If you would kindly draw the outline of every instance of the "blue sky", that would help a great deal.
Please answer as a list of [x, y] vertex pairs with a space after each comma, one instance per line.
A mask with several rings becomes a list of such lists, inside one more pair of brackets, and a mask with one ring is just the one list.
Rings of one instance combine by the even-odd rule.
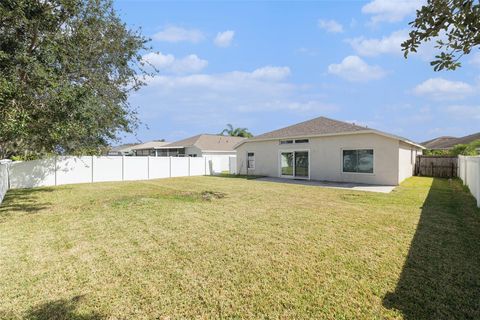
[[261, 2], [202, 2], [120, 1], [114, 2], [123, 20], [132, 28], [141, 28], [143, 34], [151, 38], [152, 52], [145, 52], [144, 59], [158, 68], [159, 74], [147, 79], [148, 85], [130, 97], [131, 104], [136, 107], [142, 124], [135, 136], [124, 136], [124, 141], [163, 139], [171, 141], [202, 133], [219, 133], [228, 122], [237, 127], [247, 127], [254, 135], [320, 116], [324, 116], [356, 123], [421, 141], [441, 135], [460, 136], [480, 131], [480, 54], [477, 50], [462, 59], [463, 67], [455, 71], [433, 72], [428, 62], [435, 54], [434, 45], [426, 45], [416, 54], [405, 60], [400, 50], [400, 44], [408, 32], [408, 24], [422, 0], [408, 0]]

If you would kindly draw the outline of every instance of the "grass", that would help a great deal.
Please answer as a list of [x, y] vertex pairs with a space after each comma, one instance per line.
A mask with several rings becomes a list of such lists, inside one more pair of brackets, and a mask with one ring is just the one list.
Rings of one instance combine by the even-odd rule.
[[480, 314], [480, 214], [473, 199], [458, 181], [412, 177], [388, 195], [222, 177], [191, 177], [137, 182], [88, 184], [26, 190], [10, 190], [0, 208], [0, 319], [114, 319], [241, 318], [290, 319], [294, 318], [353, 319], [478, 319]]

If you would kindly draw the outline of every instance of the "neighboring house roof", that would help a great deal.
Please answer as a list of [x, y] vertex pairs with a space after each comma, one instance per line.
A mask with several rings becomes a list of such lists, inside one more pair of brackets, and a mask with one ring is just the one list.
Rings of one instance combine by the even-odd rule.
[[136, 150], [153, 149], [157, 149], [166, 145], [170, 143], [169, 142], [161, 141], [150, 141], [140, 144], [139, 144], [133, 147], [132, 150]]
[[162, 149], [173, 148], [198, 147], [197, 148], [203, 151], [213, 151], [222, 152], [234, 151], [234, 146], [246, 138], [240, 137], [236, 137], [219, 135], [207, 134], [200, 134], [186, 139], [181, 140], [162, 146]]
[[127, 152], [131, 151], [133, 147], [137, 145], [136, 143], [126, 143], [128, 144], [124, 144], [117, 146], [111, 147], [109, 150], [109, 152]]
[[422, 143], [426, 148], [431, 149], [449, 149], [453, 148], [456, 144], [468, 144], [476, 140], [480, 140], [480, 132], [477, 133], [458, 138], [449, 136], [445, 137], [439, 137]]
[[324, 117], [319, 117], [314, 119], [313, 119], [283, 128], [269, 132], [260, 135], [241, 142], [235, 147], [237, 147], [246, 142], [251, 142], [267, 140], [271, 140], [295, 138], [303, 138], [319, 136], [344, 135], [346, 134], [369, 133], [373, 133], [399, 140], [423, 149], [424, 147], [405, 138], [373, 129], [341, 121], [331, 119]]
[[443, 136], [437, 138], [426, 141], [421, 143], [422, 145], [429, 149], [435, 149], [440, 147], [444, 145], [449, 145], [459, 138], [448, 136]]

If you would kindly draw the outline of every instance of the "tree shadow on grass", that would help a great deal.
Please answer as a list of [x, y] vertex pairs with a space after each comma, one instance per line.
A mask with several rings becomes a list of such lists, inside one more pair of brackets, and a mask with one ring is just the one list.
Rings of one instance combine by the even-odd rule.
[[19, 189], [9, 190], [5, 196], [2, 203], [0, 205], [0, 223], [8, 217], [16, 213], [32, 214], [44, 209], [46, 209], [52, 204], [49, 202], [44, 202], [40, 201], [41, 194], [52, 192], [55, 190], [48, 188], [35, 188], [33, 189]]
[[416, 232], [410, 246], [410, 249], [395, 291], [386, 295], [383, 302], [385, 307], [401, 311], [406, 319], [480, 319], [480, 210], [476, 206], [476, 202], [469, 192], [463, 188], [460, 181], [435, 178], [423, 206]]
[[98, 313], [94, 312], [85, 313], [77, 311], [77, 307], [78, 303], [82, 300], [84, 296], [83, 295], [79, 296], [76, 296], [70, 299], [65, 299], [57, 300], [45, 303], [28, 310], [27, 314], [24, 319], [35, 320], [64, 320], [68, 319], [75, 320], [94, 320], [103, 319], [106, 317]]

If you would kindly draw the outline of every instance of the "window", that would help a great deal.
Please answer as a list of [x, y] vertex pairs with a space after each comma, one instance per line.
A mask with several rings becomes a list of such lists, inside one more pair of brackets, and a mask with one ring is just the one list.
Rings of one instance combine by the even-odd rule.
[[255, 169], [255, 158], [254, 153], [249, 152], [248, 154], [247, 152], [247, 169]]
[[294, 143], [296, 144], [309, 143], [309, 139], [299, 139], [295, 140], [280, 140], [280, 144], [282, 145], [289, 144], [294, 144]]
[[373, 173], [374, 160], [373, 157], [374, 153], [373, 149], [360, 149], [358, 150], [343, 150], [343, 172], [350, 173]]
[[309, 139], [297, 139], [296, 141], [295, 139], [295, 144], [308, 143], [309, 143]]

